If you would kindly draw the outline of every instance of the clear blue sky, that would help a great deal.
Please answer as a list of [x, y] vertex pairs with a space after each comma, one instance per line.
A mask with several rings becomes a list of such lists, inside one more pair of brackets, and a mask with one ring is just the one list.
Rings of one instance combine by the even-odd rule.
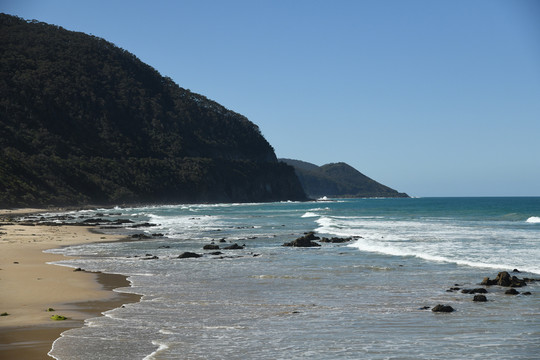
[[245, 116], [258, 125], [279, 156], [298, 159], [318, 164], [344, 161], [375, 180], [414, 196], [540, 196], [540, 1], [532, 0], [378, 0], [204, 1], [142, 1], [2, 0], [0, 11], [29, 19], [34, 19], [102, 37], [129, 51], [183, 87], [204, 95]]

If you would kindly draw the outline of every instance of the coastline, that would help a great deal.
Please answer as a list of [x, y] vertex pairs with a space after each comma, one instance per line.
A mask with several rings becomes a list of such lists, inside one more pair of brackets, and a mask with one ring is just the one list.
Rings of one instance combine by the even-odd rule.
[[[97, 233], [90, 226], [69, 226], [25, 225], [9, 222], [0, 222], [0, 313], [6, 313], [10, 315], [0, 317], [0, 358], [51, 359], [47, 354], [51, 349], [53, 343], [65, 330], [83, 326], [85, 319], [100, 316], [102, 312], [119, 307], [123, 304], [140, 301], [140, 295], [114, 292], [113, 289], [131, 286], [124, 275], [74, 271], [69, 267], [47, 264], [66, 259], [64, 255], [44, 253], [45, 250], [78, 244], [124, 240], [122, 236]], [[23, 209], [21, 210], [0, 210], [0, 218], [13, 217], [36, 212], [49, 212], [51, 210]], [[50, 318], [54, 314], [66, 316], [69, 320], [55, 321]], [[50, 307], [56, 311], [47, 311]]]

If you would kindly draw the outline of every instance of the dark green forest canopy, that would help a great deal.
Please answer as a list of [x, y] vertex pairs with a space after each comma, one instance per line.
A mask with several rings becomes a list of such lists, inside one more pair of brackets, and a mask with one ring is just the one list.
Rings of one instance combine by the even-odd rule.
[[92, 203], [153, 202], [248, 201], [299, 200], [305, 197], [292, 168], [278, 162], [273, 149], [251, 121], [211, 100], [182, 88], [128, 52], [103, 39], [36, 21], [30, 21], [0, 13], [0, 206], [69, 205]]

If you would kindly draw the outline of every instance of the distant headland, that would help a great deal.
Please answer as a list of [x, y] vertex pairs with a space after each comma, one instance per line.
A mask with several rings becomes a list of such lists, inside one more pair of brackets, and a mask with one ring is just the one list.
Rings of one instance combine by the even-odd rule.
[[330, 197], [366, 198], [379, 197], [390, 197], [394, 198], [409, 197], [406, 193], [402, 193], [383, 185], [359, 172], [358, 170], [343, 162], [327, 164], [322, 166], [318, 166], [314, 164], [302, 161], [290, 159], [281, 159], [279, 160], [293, 166], [306, 194], [313, 198], [317, 198], [325, 196]]

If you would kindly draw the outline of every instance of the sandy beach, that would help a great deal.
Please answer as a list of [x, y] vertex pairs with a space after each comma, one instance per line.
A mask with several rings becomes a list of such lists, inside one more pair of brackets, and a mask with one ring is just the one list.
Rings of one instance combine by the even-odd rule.
[[[107, 235], [91, 232], [91, 227], [75, 226], [32, 226], [0, 221], [0, 314], [9, 314], [0, 317], [0, 359], [51, 359], [47, 354], [56, 338], [64, 331], [70, 328], [82, 326], [84, 319], [98, 316], [104, 311], [118, 307], [123, 304], [138, 301], [140, 296], [110, 291], [115, 288], [129, 286], [129, 282], [122, 275], [100, 274], [78, 271], [68, 267], [47, 264], [67, 258], [61, 255], [43, 253], [44, 250], [75, 244], [122, 240], [117, 236]], [[38, 209], [17, 210], [0, 210], [0, 219], [38, 211]], [[59, 321], [51, 320], [51, 315], [64, 315], [68, 320]]]

